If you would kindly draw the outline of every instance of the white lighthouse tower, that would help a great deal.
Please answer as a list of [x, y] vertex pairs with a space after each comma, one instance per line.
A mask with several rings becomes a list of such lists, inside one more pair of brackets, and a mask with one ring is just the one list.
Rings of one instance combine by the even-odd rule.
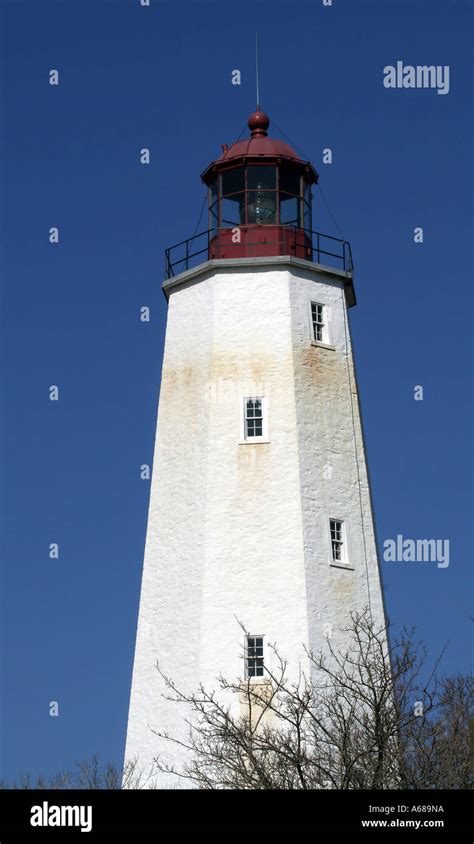
[[[125, 759], [137, 759], [142, 770], [151, 771], [155, 756], [179, 768], [186, 760], [185, 750], [156, 736], [154, 730], [185, 740], [189, 729], [183, 707], [163, 697], [164, 685], [155, 663], [185, 692], [197, 690], [200, 683], [216, 689], [218, 675], [261, 682], [272, 663], [273, 642], [295, 672], [306, 661], [305, 648], [318, 652], [331, 634], [334, 647], [342, 647], [351, 612], [369, 607], [375, 620], [383, 625], [384, 613], [368, 477], [347, 312], [355, 302], [350, 244], [313, 231], [310, 189], [319, 177], [310, 163], [299, 158], [290, 145], [268, 137], [269, 117], [258, 107], [249, 119], [250, 137], [227, 148], [201, 175], [209, 191], [209, 230], [167, 251], [167, 277], [163, 286], [169, 305]], [[155, 780], [161, 786], [180, 785], [180, 781], [160, 773]]]

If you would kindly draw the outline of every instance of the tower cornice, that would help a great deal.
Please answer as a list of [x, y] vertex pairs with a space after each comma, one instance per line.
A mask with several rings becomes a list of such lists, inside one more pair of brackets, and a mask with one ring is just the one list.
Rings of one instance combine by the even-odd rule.
[[271, 268], [298, 268], [303, 269], [316, 277], [326, 276], [344, 284], [345, 295], [347, 307], [353, 307], [356, 303], [356, 298], [352, 272], [342, 270], [292, 256], [265, 256], [261, 257], [252, 257], [217, 259], [211, 259], [181, 273], [166, 279], [161, 286], [167, 301], [172, 292], [190, 283], [196, 283], [214, 273], [227, 270], [248, 272], [250, 270], [265, 270]]

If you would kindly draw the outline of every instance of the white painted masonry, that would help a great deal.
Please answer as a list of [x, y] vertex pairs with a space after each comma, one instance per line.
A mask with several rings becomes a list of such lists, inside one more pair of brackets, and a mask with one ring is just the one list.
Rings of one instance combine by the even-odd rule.
[[[137, 758], [140, 766], [148, 771], [156, 754], [180, 768], [186, 753], [158, 738], [151, 730], [163, 730], [180, 739], [187, 736], [184, 707], [165, 700], [156, 662], [184, 691], [196, 690], [200, 682], [215, 689], [217, 674], [232, 678], [244, 675], [242, 622], [250, 634], [264, 635], [266, 644], [274, 641], [295, 672], [305, 660], [304, 645], [316, 651], [324, 647], [329, 622], [336, 647], [344, 645], [343, 629], [349, 621], [351, 611], [370, 604], [374, 617], [382, 623], [384, 616], [367, 473], [347, 320], [345, 273], [325, 269], [305, 261], [272, 259], [215, 261], [168, 283], [169, 306], [139, 617], [125, 758]], [[268, 442], [241, 442], [242, 405], [244, 396], [265, 396], [268, 415]], [[329, 518], [344, 519], [347, 544], [347, 566], [331, 565]], [[310, 301], [324, 304], [331, 345], [328, 349], [312, 342]], [[155, 779], [160, 786], [187, 784], [161, 775]], [[235, 390], [218, 388], [223, 383], [235, 385]], [[266, 646], [265, 659], [271, 665], [271, 653]]]

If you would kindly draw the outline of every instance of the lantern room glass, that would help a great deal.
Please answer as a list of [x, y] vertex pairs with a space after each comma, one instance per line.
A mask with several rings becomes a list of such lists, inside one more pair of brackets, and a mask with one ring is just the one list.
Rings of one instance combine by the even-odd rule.
[[276, 167], [271, 165], [247, 165], [247, 182], [246, 186], [248, 190], [276, 190]]
[[311, 185], [304, 177], [300, 167], [296, 167], [287, 161], [277, 164], [250, 163], [244, 166], [232, 167], [221, 172], [209, 185], [209, 226], [213, 237], [219, 228], [231, 228], [237, 225], [280, 225], [304, 229], [308, 235], [312, 227], [311, 208]]
[[246, 224], [275, 224], [277, 221], [277, 196], [276, 191], [267, 191], [259, 190], [257, 191], [247, 191], [247, 200], [246, 204], [247, 210], [247, 215]]

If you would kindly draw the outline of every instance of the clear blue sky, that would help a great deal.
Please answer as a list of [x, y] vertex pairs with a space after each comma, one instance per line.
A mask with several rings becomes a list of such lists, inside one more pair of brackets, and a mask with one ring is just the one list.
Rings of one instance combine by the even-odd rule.
[[[433, 657], [449, 642], [442, 667], [449, 672], [468, 670], [470, 662], [472, 542], [471, 525], [472, 268], [470, 198], [472, 183], [470, 2], [334, 1], [333, 8], [312, 2], [157, 2], [144, 9], [137, 0], [18, 1], [1, 4], [2, 220], [4, 226], [3, 331], [7, 376], [3, 383], [2, 477], [2, 775], [12, 778], [21, 770], [50, 773], [92, 753], [118, 761], [123, 754], [150, 483], [140, 480], [139, 465], [152, 462], [166, 311], [162, 289], [164, 248], [193, 233], [205, 192], [198, 178], [202, 168], [239, 135], [254, 104], [254, 32], [260, 31], [261, 105], [314, 164], [333, 214], [354, 251], [358, 305], [351, 312], [379, 540], [395, 537], [450, 539], [452, 556], [447, 570], [430, 563], [382, 564], [389, 618], [396, 627], [415, 624]], [[442, 97], [433, 90], [387, 90], [382, 85], [383, 67], [397, 62], [450, 66], [450, 93]], [[338, 232], [315, 191], [314, 228], [333, 234]], [[139, 165], [140, 148], [151, 148], [151, 165]], [[47, 241], [50, 226], [60, 227], [60, 245]], [[47, 84], [51, 67], [60, 70], [60, 87]], [[139, 322], [139, 307], [151, 307], [151, 324]], [[47, 556], [50, 542], [60, 543], [59, 561]], [[49, 717], [48, 701], [59, 700], [60, 717]], [[424, 227], [424, 245], [412, 242], [416, 225]], [[322, 164], [322, 149], [333, 148], [334, 164]], [[59, 385], [60, 402], [49, 402], [49, 385]], [[242, 86], [231, 85], [231, 70], [242, 70]], [[413, 388], [424, 386], [424, 402], [414, 402]]]

